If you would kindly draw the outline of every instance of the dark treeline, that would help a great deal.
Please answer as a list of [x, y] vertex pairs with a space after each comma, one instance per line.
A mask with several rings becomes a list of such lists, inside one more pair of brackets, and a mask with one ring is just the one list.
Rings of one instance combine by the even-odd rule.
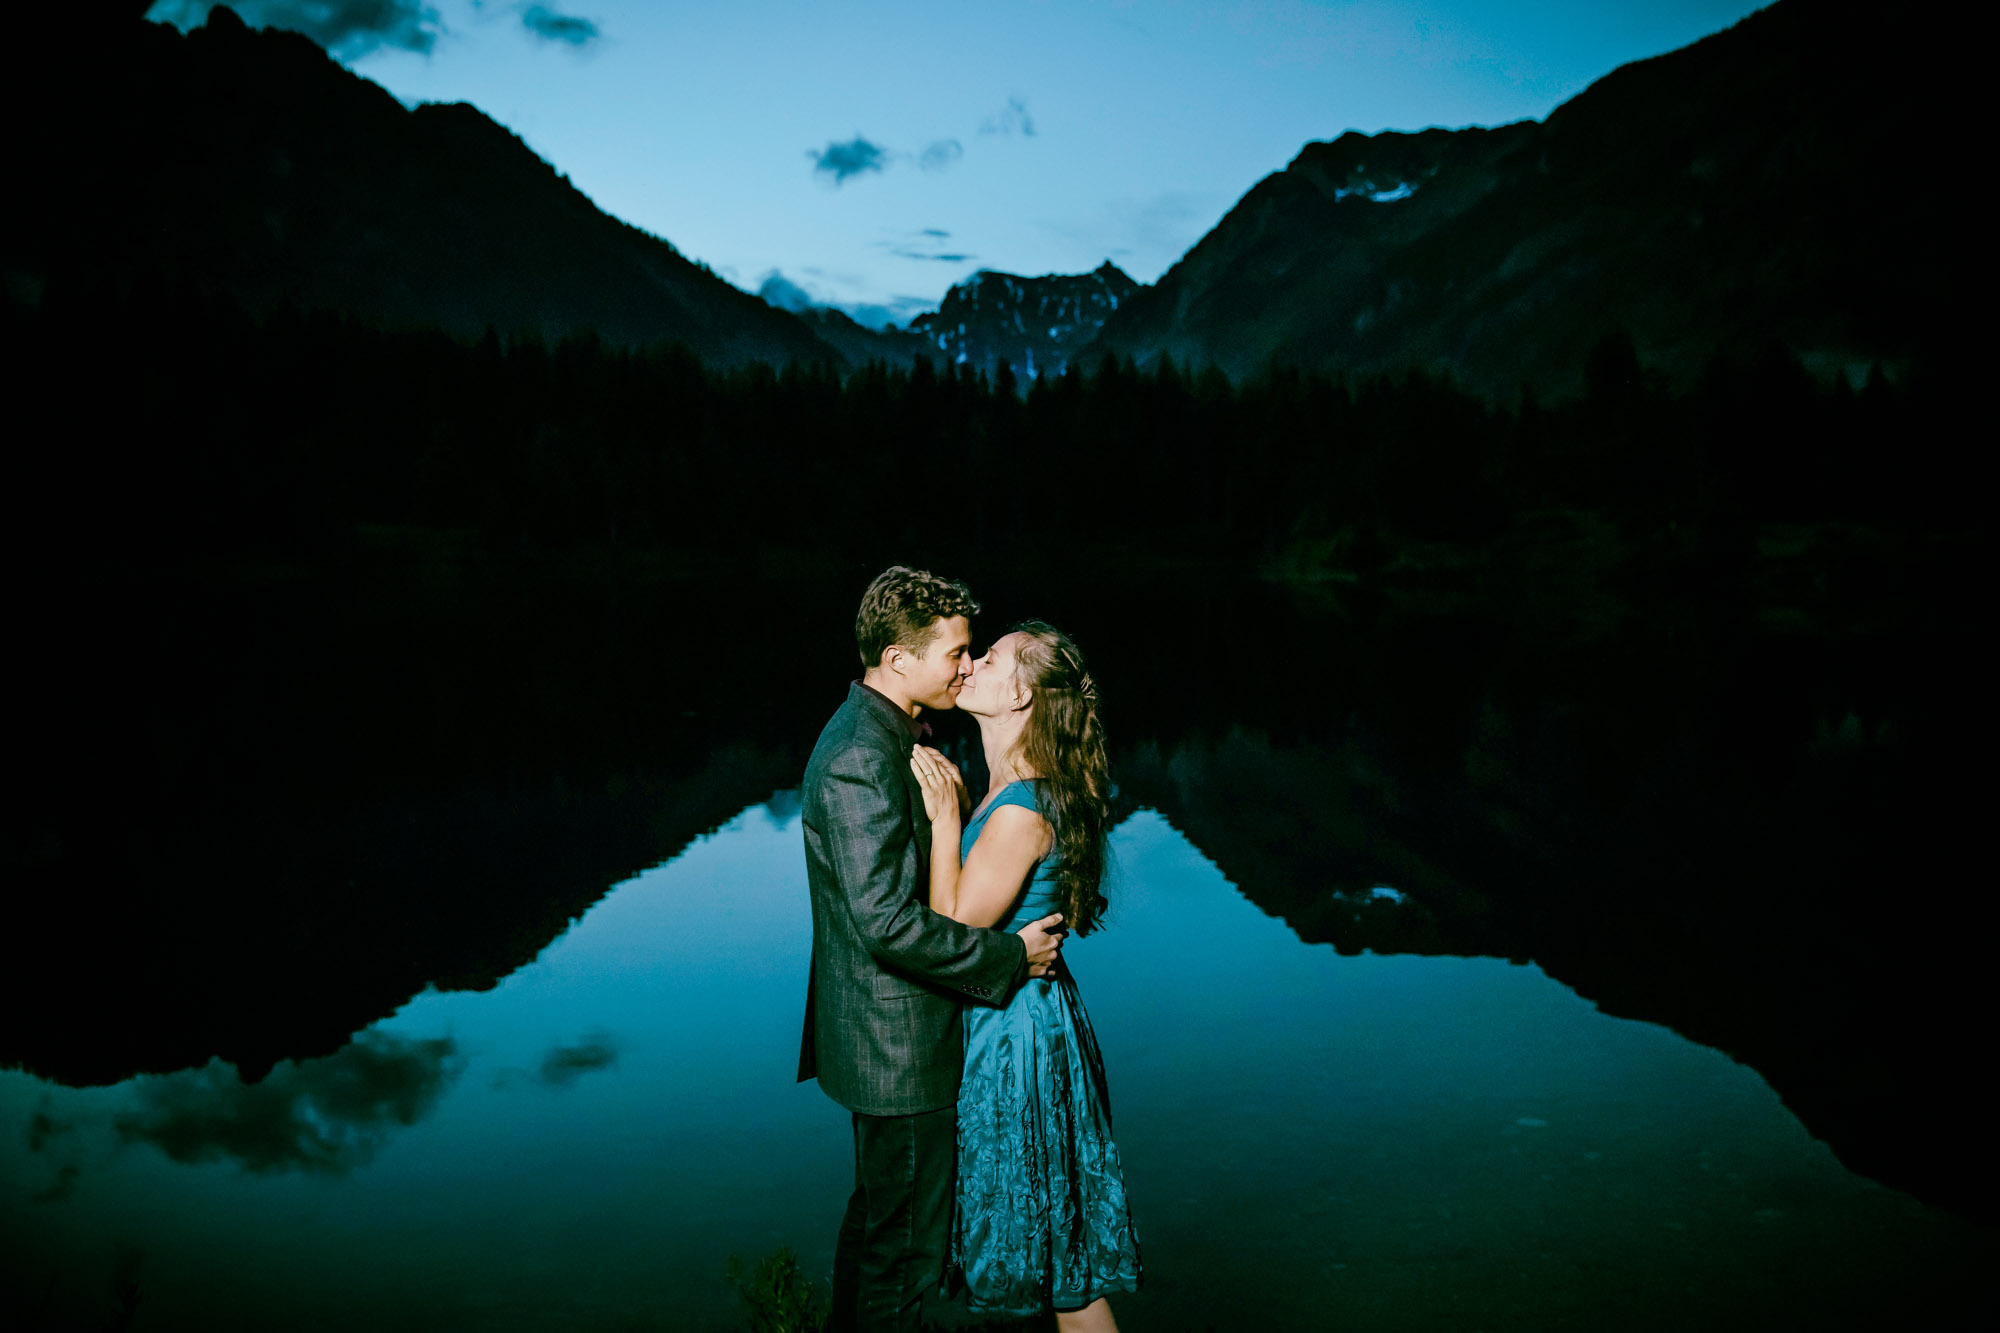
[[1694, 392], [1670, 398], [1654, 387], [1616, 334], [1593, 352], [1582, 400], [1498, 410], [1438, 379], [1351, 384], [1282, 371], [1242, 385], [1164, 364], [1143, 374], [1114, 361], [1021, 388], [1004, 367], [995, 382], [960, 369], [708, 373], [682, 353], [620, 353], [590, 341], [462, 344], [440, 334], [386, 333], [329, 315], [282, 313], [261, 321], [186, 293], [151, 290], [112, 302], [52, 290], [33, 312], [9, 312], [7, 361], [17, 421], [30, 423], [12, 449], [19, 524], [33, 549], [65, 548], [88, 534], [83, 560], [340, 559], [363, 533], [385, 527], [454, 532], [488, 552], [624, 549], [696, 552], [719, 562], [789, 550], [818, 560], [957, 545], [1072, 561], [1079, 550], [1130, 551], [1206, 562], [1329, 556], [1365, 569], [1408, 542], [1493, 543], [1521, 513], [1590, 509], [1635, 535], [1696, 529], [1727, 543], [1756, 521], [1859, 519], [1923, 525], [1964, 522], [1971, 499], [1952, 469], [1964, 457], [1940, 388], [1818, 385], [1781, 353], [1749, 366], [1717, 365]]

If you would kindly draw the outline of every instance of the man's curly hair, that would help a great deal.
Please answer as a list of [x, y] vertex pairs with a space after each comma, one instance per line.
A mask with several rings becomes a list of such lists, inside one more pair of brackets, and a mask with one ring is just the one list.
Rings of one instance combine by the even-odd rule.
[[972, 616], [981, 609], [964, 583], [945, 579], [926, 571], [897, 565], [882, 572], [869, 585], [862, 598], [855, 626], [857, 645], [864, 669], [877, 667], [888, 647], [899, 646], [917, 657], [923, 657], [938, 634], [938, 622], [956, 615]]

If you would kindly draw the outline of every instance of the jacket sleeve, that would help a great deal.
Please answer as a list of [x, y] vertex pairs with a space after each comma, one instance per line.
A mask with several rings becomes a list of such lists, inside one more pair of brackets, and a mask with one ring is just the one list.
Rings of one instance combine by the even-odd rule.
[[924, 884], [909, 873], [922, 859], [910, 854], [913, 831], [901, 773], [894, 770], [895, 755], [872, 746], [853, 745], [834, 757], [826, 769], [821, 797], [827, 815], [823, 832], [831, 869], [864, 946], [877, 961], [903, 973], [955, 989], [972, 1000], [1001, 1005], [1026, 973], [1026, 946], [1015, 934], [968, 926], [930, 910], [924, 902]]

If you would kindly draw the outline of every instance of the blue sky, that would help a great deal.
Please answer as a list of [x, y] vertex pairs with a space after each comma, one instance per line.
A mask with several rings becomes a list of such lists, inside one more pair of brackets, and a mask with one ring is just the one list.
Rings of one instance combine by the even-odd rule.
[[[1358, 0], [1354, 4], [1303, 0], [1016, 0], [843, 3], [838, 0], [735, 0], [697, 4], [634, 0], [242, 0], [236, 7], [250, 22], [302, 29], [405, 101], [470, 101], [514, 131], [608, 212], [655, 233], [751, 291], [776, 271], [821, 301], [906, 314], [933, 307], [948, 287], [981, 267], [1028, 274], [1087, 271], [1108, 258], [1142, 281], [1154, 281], [1264, 175], [1282, 168], [1306, 142], [1346, 131], [1490, 125], [1543, 115], [1619, 64], [1681, 47], [1761, 7], [1743, 0]], [[160, 0], [151, 16], [189, 25], [206, 13], [208, 0]]]

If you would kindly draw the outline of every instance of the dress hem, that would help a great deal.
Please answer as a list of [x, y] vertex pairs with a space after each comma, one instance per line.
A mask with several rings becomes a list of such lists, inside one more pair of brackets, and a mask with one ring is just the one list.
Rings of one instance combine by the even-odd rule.
[[973, 1299], [968, 1289], [960, 1285], [958, 1292], [964, 1294], [968, 1312], [975, 1315], [1026, 1318], [1049, 1313], [1073, 1313], [1083, 1310], [1098, 1300], [1114, 1294], [1138, 1292], [1143, 1285], [1140, 1277], [1127, 1280], [1115, 1280], [1095, 1289], [1075, 1305], [1047, 1301], [1032, 1307], [997, 1304], [986, 1304]]

